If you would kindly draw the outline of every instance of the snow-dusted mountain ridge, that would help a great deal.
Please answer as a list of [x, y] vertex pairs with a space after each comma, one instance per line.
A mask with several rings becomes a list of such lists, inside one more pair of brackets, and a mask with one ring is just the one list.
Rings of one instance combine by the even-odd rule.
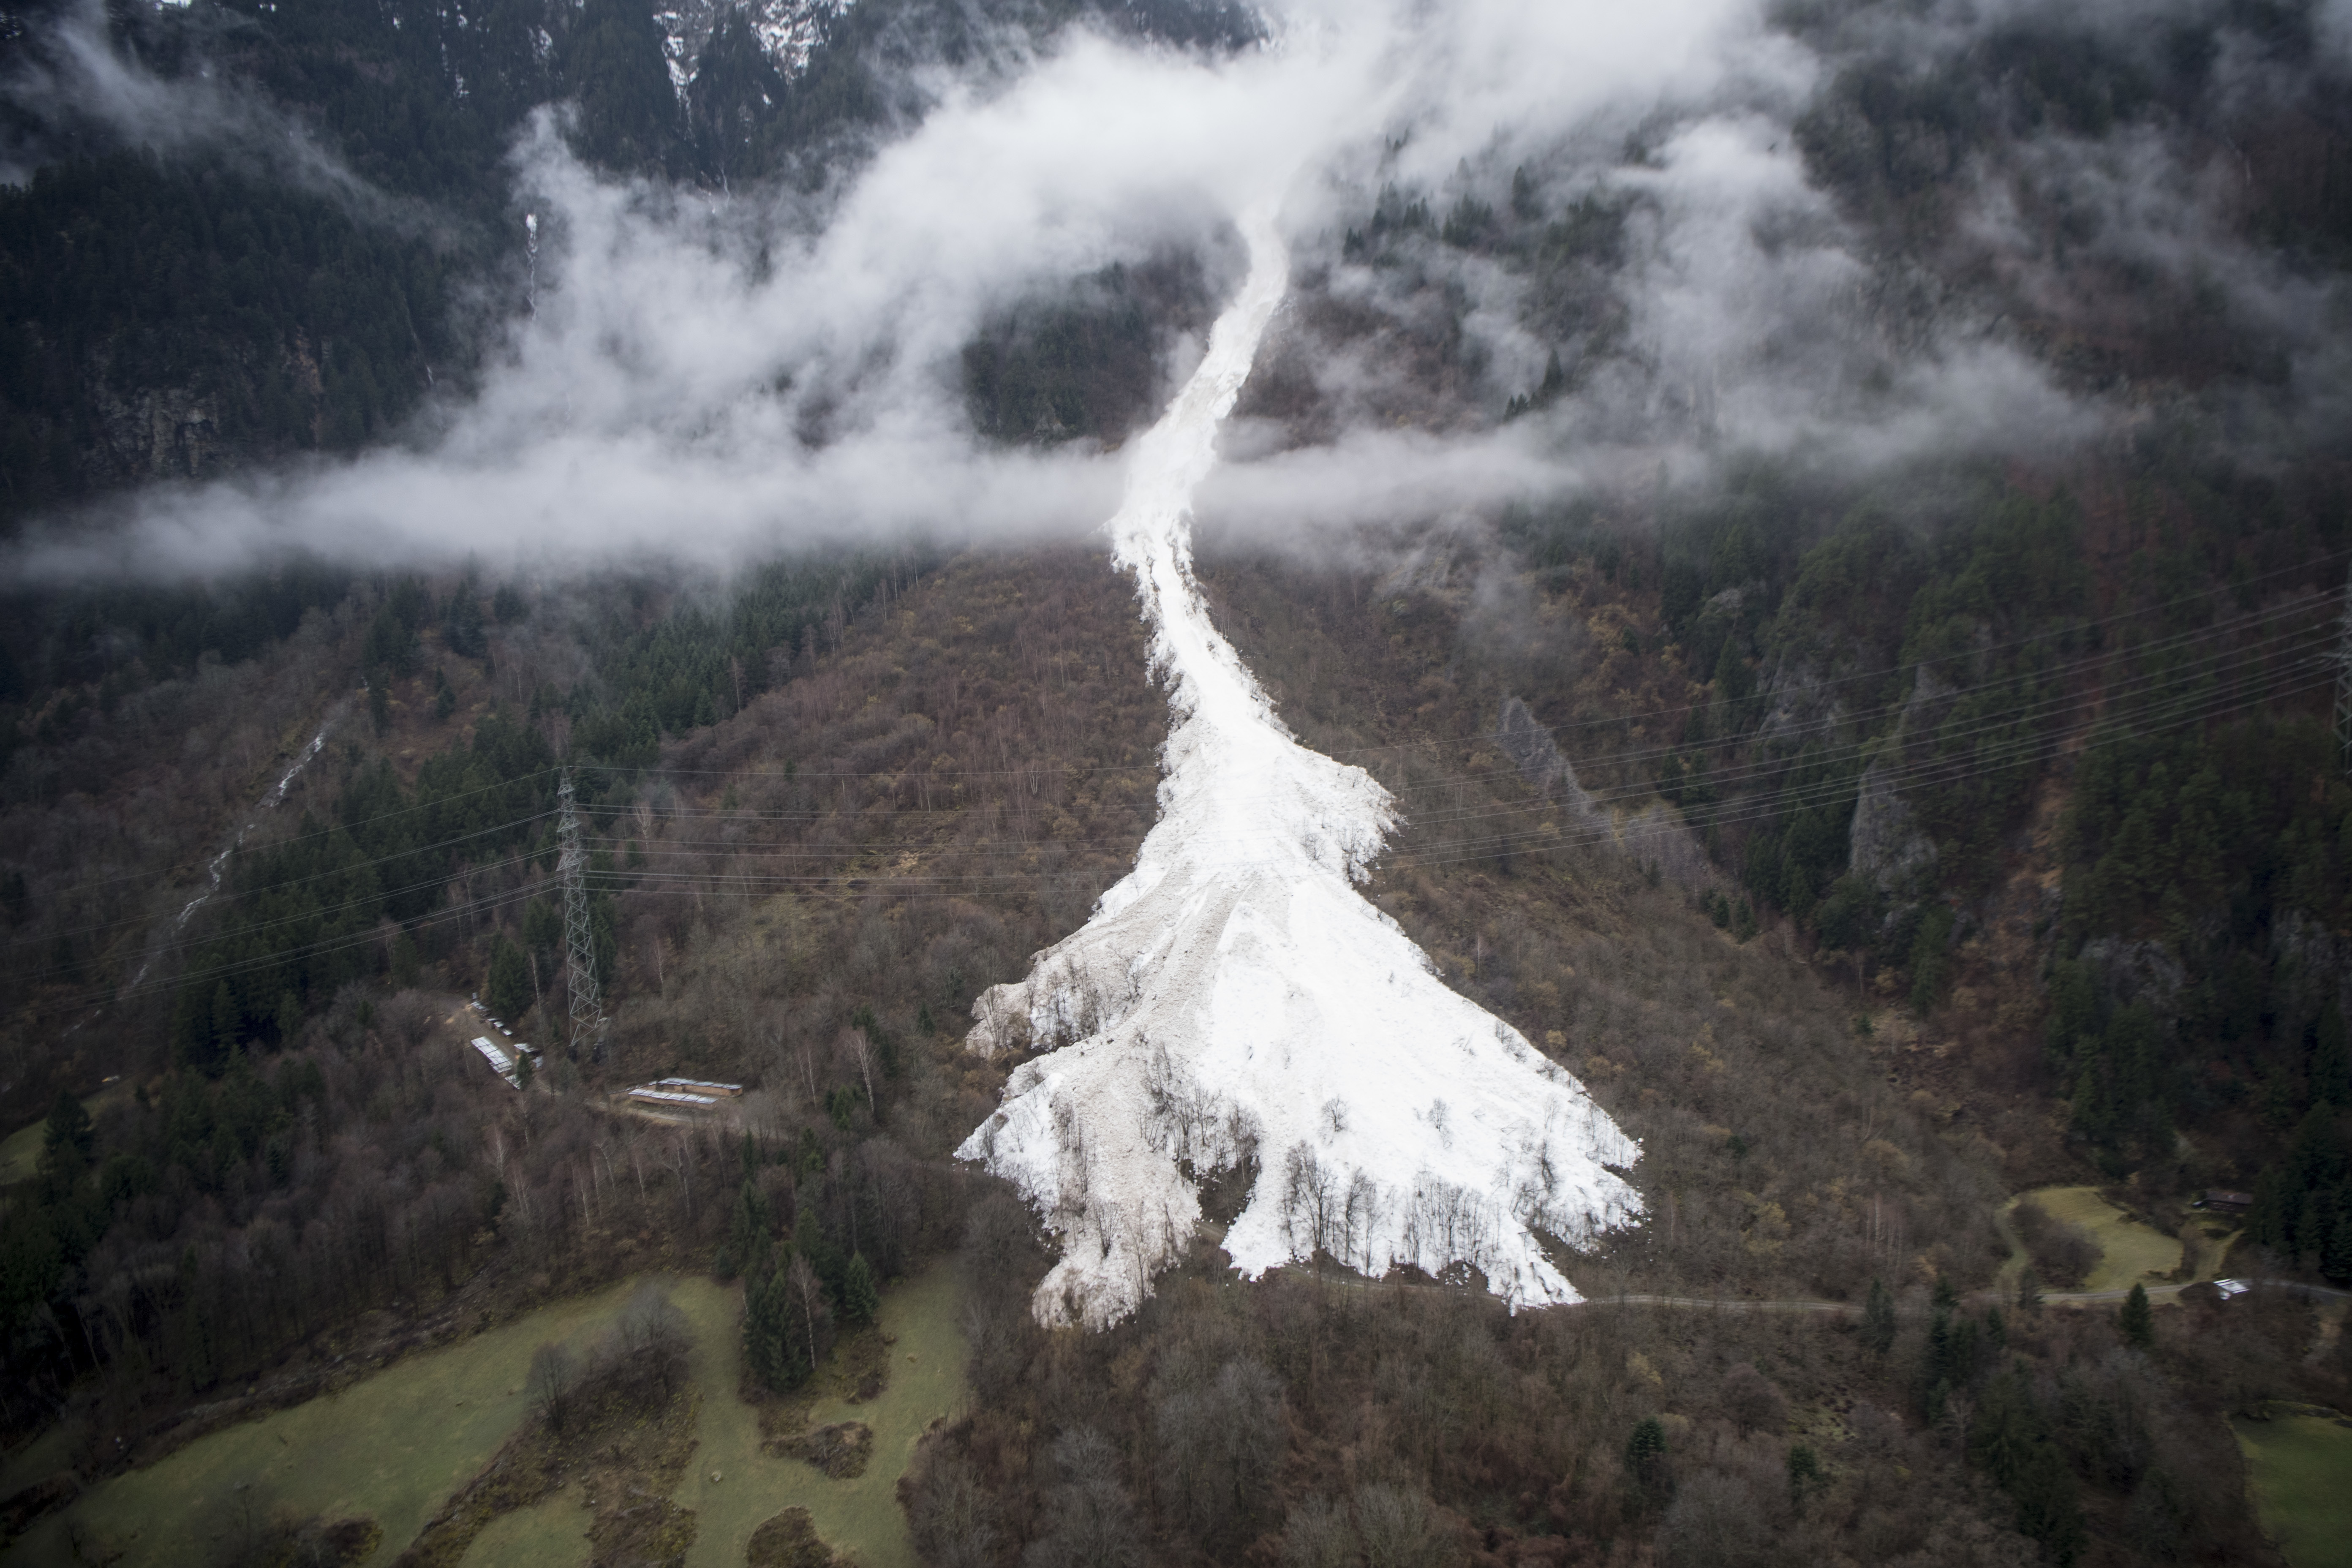
[[705, 46], [728, 9], [740, 9], [778, 70], [789, 78], [805, 67], [812, 51], [822, 38], [825, 21], [849, 9], [853, 0], [680, 0], [656, 14], [665, 36], [664, 53], [674, 88], [683, 95]]
[[1011, 1076], [1003, 1106], [958, 1151], [1013, 1181], [1041, 1211], [1065, 1249], [1034, 1301], [1041, 1321], [1105, 1327], [1135, 1310], [1201, 1223], [1197, 1176], [1256, 1160], [1254, 1190], [1223, 1245], [1246, 1277], [1321, 1251], [1376, 1277], [1401, 1264], [1439, 1274], [1466, 1264], [1513, 1306], [1578, 1300], [1534, 1233], [1577, 1244], [1639, 1212], [1638, 1195], [1616, 1173], [1639, 1152], [1574, 1080], [1512, 1028], [1444, 985], [1425, 955], [1355, 888], [1395, 821], [1391, 796], [1370, 775], [1297, 744], [1236, 652], [1213, 627], [1192, 569], [1190, 502], [1286, 282], [1287, 257], [1266, 210], [1243, 218], [1252, 265], [1241, 292], [1216, 322], [1205, 359], [1160, 423], [1137, 442], [1121, 509], [1108, 525], [1118, 564], [1133, 574], [1175, 720], [1164, 753], [1160, 816], [1129, 875], [1106, 892], [1087, 925], [1035, 959], [1029, 977], [982, 994], [967, 1047], [984, 1054], [1049, 1044]]

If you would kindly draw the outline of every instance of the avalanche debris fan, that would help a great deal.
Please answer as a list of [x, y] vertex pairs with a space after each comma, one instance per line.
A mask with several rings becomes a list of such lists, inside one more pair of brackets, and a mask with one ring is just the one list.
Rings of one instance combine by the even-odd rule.
[[1578, 1300], [1533, 1233], [1577, 1245], [1639, 1214], [1639, 1195], [1617, 1174], [1639, 1152], [1570, 1077], [1509, 1026], [1444, 985], [1425, 955], [1356, 889], [1396, 819], [1391, 795], [1366, 773], [1299, 746], [1208, 613], [1192, 568], [1190, 498], [1214, 463], [1214, 441], [1286, 286], [1287, 253], [1265, 205], [1243, 216], [1251, 270], [1214, 328], [1206, 357], [1162, 419], [1137, 445], [1121, 509], [1108, 525], [1118, 565], [1133, 573], [1174, 720], [1165, 751], [1160, 816], [1129, 875], [1104, 894], [1087, 924], [1036, 958], [1028, 978], [985, 993], [967, 1047], [987, 1056], [1031, 1043], [1053, 1047], [1013, 1072], [1003, 1104], [958, 1151], [1012, 1181], [1044, 1215], [1064, 1249], [1034, 1300], [1041, 1321], [1105, 1327], [1132, 1312], [1201, 1223], [1198, 1176], [1256, 1161], [1254, 1189], [1223, 1245], [1246, 1277], [1321, 1252], [1375, 1277], [1396, 1266], [1475, 1269], [1513, 1307]]

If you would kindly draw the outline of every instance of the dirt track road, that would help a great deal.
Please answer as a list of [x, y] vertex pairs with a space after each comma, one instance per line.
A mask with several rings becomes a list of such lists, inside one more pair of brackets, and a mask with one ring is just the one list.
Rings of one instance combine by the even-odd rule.
[[[1738, 1298], [1700, 1298], [1628, 1293], [1612, 1297], [1588, 1296], [1583, 1306], [1625, 1305], [1734, 1311], [1767, 1311], [1852, 1314], [1861, 1311], [1860, 1303], [1810, 1300], [1761, 1300]], [[2040, 1298], [2045, 1305], [2088, 1305], [2123, 1301], [2129, 1294], [2129, 1287], [2098, 1291], [2044, 1291]], [[2289, 1280], [2252, 1279], [2245, 1283], [2262, 1289], [2286, 1290], [2322, 1300], [2352, 1300], [2352, 1292]], [[2146, 1292], [2152, 1302], [2174, 1298], [2192, 1282], [2149, 1285]], [[1961, 1300], [1977, 1304], [2007, 1304], [2007, 1298], [1993, 1292], [1974, 1292]]]

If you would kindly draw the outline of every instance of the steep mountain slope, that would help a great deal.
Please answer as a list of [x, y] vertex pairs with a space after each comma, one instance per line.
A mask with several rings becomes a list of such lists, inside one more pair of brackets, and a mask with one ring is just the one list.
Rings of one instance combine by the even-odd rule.
[[[26, 1151], [0, 1202], [0, 1309], [10, 1429], [53, 1428], [89, 1474], [401, 1345], [644, 1267], [740, 1277], [749, 1394], [787, 1399], [891, 1275], [961, 1253], [974, 1411], [929, 1438], [906, 1500], [930, 1562], [2263, 1562], [2228, 1416], [2352, 1394], [2352, 1343], [2308, 1293], [2352, 1279], [2352, 791], [2328, 710], [2349, 564], [2342, 8], [2193, 2], [2161, 17], [1861, 5], [1641, 14], [1618, 30], [1545, 7], [1419, 8], [1355, 101], [1331, 108], [1349, 29], [1261, 34], [1228, 7], [902, 5], [745, 13], [336, 5], [9, 16], [8, 156], [35, 173], [0, 197], [2, 503], [61, 539], [0, 620], [0, 1099]], [[2012, 1194], [2081, 1185], [2275, 1289], [2054, 1307], [2032, 1281], [2092, 1247]], [[562, 766], [579, 784], [605, 1048], [569, 1039], [552, 805]], [[1243, 281], [1232, 197], [1286, 136], [1319, 153]], [[751, 1084], [724, 1120], [654, 1123], [612, 1096], [665, 1073]], [[478, 991], [547, 1061], [521, 1093], [464, 1052], [462, 999]], [[132, 522], [47, 509], [159, 473], [203, 480], [304, 450], [319, 466], [126, 500]], [[1118, 469], [1134, 478], [1110, 550], [1037, 546]], [[175, 548], [279, 562], [254, 577], [121, 586]], [[436, 557], [385, 570], [423, 494], [460, 515]], [[968, 549], [892, 532], [940, 511], [1010, 541]], [[2252, 1194], [2240, 1236], [2191, 1207], [2210, 1187]]]
[[1616, 1173], [1638, 1153], [1576, 1084], [1512, 1030], [1444, 990], [1427, 958], [1355, 891], [1392, 822], [1391, 800], [1366, 773], [1299, 747], [1209, 616], [1192, 571], [1192, 500], [1286, 282], [1289, 258], [1265, 209], [1244, 216], [1251, 271], [1169, 413], [1136, 443], [1126, 500], [1108, 527], [1121, 567], [1133, 574], [1176, 721], [1164, 751], [1160, 816], [1132, 873], [1105, 893], [1088, 924], [1039, 956], [1028, 979], [985, 993], [969, 1046], [987, 1055], [1046, 1046], [1008, 1081], [1007, 1100], [958, 1151], [1009, 1179], [1044, 1213], [1066, 1256], [1037, 1293], [1040, 1320], [1101, 1328], [1131, 1312], [1199, 1227], [1201, 1183], [1258, 1166], [1248, 1201], [1222, 1242], [1245, 1276], [1327, 1253], [1379, 1276], [1400, 1265], [1439, 1276], [1468, 1268], [1512, 1303], [1555, 1304], [1578, 1300], [1532, 1232], [1580, 1246], [1634, 1216], [1633, 1193]]

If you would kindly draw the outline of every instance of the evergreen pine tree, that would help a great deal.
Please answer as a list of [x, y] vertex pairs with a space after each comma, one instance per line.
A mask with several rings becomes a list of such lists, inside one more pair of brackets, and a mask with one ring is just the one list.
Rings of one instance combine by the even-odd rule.
[[2075, 1562], [2084, 1544], [2085, 1531], [2072, 1466], [2054, 1439], [2021, 1369], [1994, 1376], [1984, 1387], [1968, 1432], [1968, 1456], [2009, 1494], [2016, 1506], [2015, 1528], [2022, 1534], [2042, 1543], [2047, 1560], [2063, 1566]]
[[2333, 1223], [2322, 1251], [2321, 1268], [2326, 1277], [2339, 1285], [2352, 1282], [2352, 1185], [2338, 1192], [2335, 1206]]
[[531, 1006], [532, 990], [528, 960], [521, 949], [508, 941], [502, 932], [493, 935], [484, 995], [495, 1017], [511, 1022]]
[[95, 1138], [90, 1117], [82, 1103], [68, 1090], [61, 1089], [44, 1124], [44, 1164], [54, 1166], [69, 1160], [78, 1167], [86, 1167], [94, 1156]]
[[803, 1380], [795, 1376], [786, 1337], [786, 1326], [789, 1292], [784, 1264], [781, 1259], [764, 1277], [747, 1276], [744, 1322], [744, 1348], [747, 1364], [756, 1381], [773, 1392], [786, 1392]]
[[290, 1047], [297, 1044], [304, 1019], [303, 1011], [299, 998], [290, 989], [280, 993], [274, 1019], [280, 1047]]
[[526, 906], [522, 922], [523, 940], [527, 948], [541, 952], [551, 952], [565, 939], [562, 918], [548, 900], [533, 898]]
[[1885, 1355], [1891, 1348], [1896, 1332], [1896, 1320], [1892, 1298], [1882, 1280], [1874, 1278], [1866, 1300], [1863, 1318], [1862, 1334], [1864, 1342], [1874, 1353]]
[[2339, 1109], [2352, 1103], [2352, 1042], [2347, 1042], [2347, 1026], [2336, 999], [2329, 998], [2315, 1027], [2314, 1045], [2310, 1065], [2311, 1089], [2315, 1101]]
[[739, 1189], [724, 1252], [732, 1271], [741, 1273], [748, 1282], [762, 1280], [772, 1271], [769, 1259], [772, 1252], [769, 1208], [764, 1199], [752, 1184], [747, 1181]]
[[2153, 1345], [2153, 1327], [2151, 1308], [2144, 1285], [2135, 1282], [2118, 1315], [2118, 1327], [2125, 1340], [2137, 1349], [2146, 1350]]
[[1643, 1418], [1632, 1430], [1624, 1453], [1624, 1466], [1627, 1475], [1650, 1501], [1660, 1500], [1667, 1488], [1667, 1442], [1662, 1423], [1654, 1416]]
[[1818, 1453], [1808, 1445], [1800, 1443], [1791, 1447], [1786, 1458], [1791, 1508], [1801, 1512], [1809, 1493], [1819, 1490], [1823, 1481]]
[[564, 73], [579, 105], [576, 132], [578, 151], [590, 160], [622, 171], [650, 172], [665, 165], [679, 131], [679, 108], [667, 71], [662, 31], [649, 11], [634, 7], [623, 0], [586, 0], [572, 20], [563, 52]]
[[841, 1321], [847, 1327], [861, 1326], [873, 1321], [878, 1309], [878, 1294], [869, 1266], [860, 1252], [853, 1256], [845, 1270], [842, 1293]]
[[211, 1010], [213, 1039], [211, 1054], [199, 1064], [208, 1074], [217, 1077], [221, 1067], [240, 1041], [243, 1032], [242, 1012], [226, 981], [216, 982]]
[[470, 584], [466, 584], [453, 594], [447, 605], [444, 625], [444, 642], [452, 651], [467, 658], [483, 658], [488, 651], [483, 614], [478, 595]]
[[806, 1260], [822, 1284], [828, 1304], [841, 1300], [846, 1261], [838, 1247], [827, 1237], [817, 1218], [814, 1203], [803, 1202], [794, 1228], [793, 1246], [796, 1252]]

